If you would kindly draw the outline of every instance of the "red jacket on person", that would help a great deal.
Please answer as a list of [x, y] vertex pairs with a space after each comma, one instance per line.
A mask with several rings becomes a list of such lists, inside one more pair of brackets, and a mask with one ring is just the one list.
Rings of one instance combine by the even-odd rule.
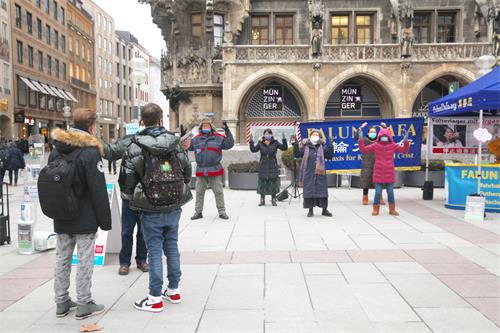
[[[405, 139], [403, 147], [394, 142], [391, 132], [386, 128], [382, 128], [379, 132], [375, 143], [366, 146], [362, 138], [358, 140], [360, 149], [363, 153], [372, 152], [375, 154], [375, 160], [373, 176], [373, 183], [395, 183], [394, 153], [399, 152], [406, 153], [409, 149], [409, 141]], [[381, 142], [380, 139], [384, 135], [389, 137], [389, 142]]]

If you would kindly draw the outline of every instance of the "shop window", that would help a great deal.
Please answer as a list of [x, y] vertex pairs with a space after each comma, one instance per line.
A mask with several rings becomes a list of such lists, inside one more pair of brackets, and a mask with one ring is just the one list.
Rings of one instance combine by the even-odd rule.
[[28, 93], [26, 84], [21, 80], [19, 76], [17, 76], [17, 83], [18, 101], [18, 105], [21, 106], [26, 106], [27, 102], [27, 93]]
[[332, 33], [331, 31], [332, 37], [332, 44], [349, 44], [349, 15], [332, 15]]
[[50, 111], [54, 111], [55, 107], [55, 97], [50, 95], [48, 95], [48, 110]]
[[373, 44], [374, 36], [373, 15], [357, 14], [356, 17], [356, 44]]
[[414, 16], [413, 25], [414, 43], [431, 43], [431, 34], [430, 36], [431, 28], [431, 13], [416, 13]]
[[282, 45], [293, 45], [293, 15], [277, 15], [275, 18], [275, 44]]
[[217, 47], [221, 47], [223, 43], [224, 31], [224, 16], [220, 14], [215, 14], [213, 19], [214, 25], [214, 46]]
[[277, 82], [270, 82], [256, 89], [249, 101], [246, 112], [246, 117], [253, 118], [289, 118], [300, 119], [301, 113], [299, 105], [293, 93], [285, 86]]
[[46, 103], [47, 99], [45, 94], [40, 94], [38, 95], [39, 99], [39, 108], [43, 110], [46, 110]]
[[30, 89], [29, 96], [29, 106], [33, 108], [36, 108], [37, 104], [37, 93], [35, 91], [31, 90]]
[[56, 111], [58, 112], [62, 112], [63, 102], [63, 100], [59, 98], [56, 98]]
[[265, 45], [269, 44], [269, 16], [252, 16], [251, 22], [252, 24], [251, 35], [252, 45]]
[[437, 43], [454, 43], [456, 39], [455, 33], [456, 29], [456, 13], [452, 13], [448, 12], [448, 13], [439, 12], [437, 19]]

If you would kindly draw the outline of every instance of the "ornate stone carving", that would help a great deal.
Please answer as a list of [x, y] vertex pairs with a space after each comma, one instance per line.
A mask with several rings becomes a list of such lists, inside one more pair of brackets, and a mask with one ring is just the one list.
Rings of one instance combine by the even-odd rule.
[[312, 49], [312, 53], [313, 57], [317, 57], [321, 56], [322, 52], [323, 34], [323, 30], [321, 29], [320, 22], [316, 21], [313, 28], [312, 35], [311, 43]]
[[322, 25], [324, 17], [325, 10], [325, 6], [323, 2], [323, 0], [308, 0], [309, 13], [310, 19], [314, 27], [314, 22], [319, 22], [321, 26]]
[[413, 38], [413, 33], [411, 28], [406, 28], [404, 29], [403, 30], [403, 35], [401, 41], [401, 57], [406, 58], [410, 57], [412, 56]]
[[415, 61], [442, 61], [446, 60], [451, 61], [458, 59], [467, 60], [473, 60], [484, 54], [491, 54], [492, 50], [492, 45], [489, 43], [466, 43], [464, 44], [415, 44], [413, 48], [413, 55], [412, 59]]
[[242, 62], [280, 62], [301, 61], [305, 61], [309, 60], [309, 46], [268, 46], [264, 47], [246, 46], [235, 47], [236, 53], [236, 60]]
[[212, 83], [219, 84], [221, 84], [223, 80], [223, 76], [224, 70], [223, 61], [221, 60], [214, 60], [212, 63], [212, 68], [211, 72], [212, 76], [211, 79]]
[[177, 67], [179, 76], [183, 83], [198, 83], [206, 80], [207, 76], [207, 63], [206, 59], [192, 52], [188, 55], [180, 58], [177, 62]]
[[403, 29], [408, 28], [412, 28], [413, 19], [414, 15], [414, 11], [413, 0], [400, 0], [399, 4], [399, 8], [400, 20], [402, 23], [402, 27]]
[[170, 105], [170, 107], [173, 111], [178, 112], [179, 107], [180, 103], [189, 104], [191, 101], [190, 97], [188, 93], [180, 89], [178, 84], [174, 85], [176, 86], [171, 87], [165, 86], [165, 88], [161, 90], [163, 93], [169, 101]]
[[373, 45], [358, 45], [354, 46], [350, 45], [341, 45], [327, 46], [323, 48], [323, 60], [339, 62], [370, 61], [399, 61], [400, 57], [400, 47], [396, 44], [391, 44], [379, 45], [375, 44]]

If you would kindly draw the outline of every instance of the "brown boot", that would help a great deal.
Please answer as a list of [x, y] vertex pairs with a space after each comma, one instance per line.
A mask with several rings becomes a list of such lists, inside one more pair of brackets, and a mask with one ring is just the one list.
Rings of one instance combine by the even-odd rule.
[[375, 205], [374, 203], [373, 207], [372, 216], [378, 216], [379, 214], [380, 209], [380, 205]]
[[385, 202], [382, 196], [381, 195], [380, 201], [380, 205], [385, 205]]
[[127, 265], [121, 265], [119, 269], [119, 275], [128, 275], [129, 273], [129, 266]]
[[396, 210], [396, 208], [395, 203], [390, 203], [389, 206], [389, 214], [395, 216], [399, 216], [399, 214]]
[[369, 202], [368, 195], [363, 195], [362, 204], [364, 205], [368, 205]]
[[141, 270], [143, 272], [149, 272], [149, 266], [147, 262], [146, 261], [142, 261], [142, 262], [137, 263], [137, 268]]

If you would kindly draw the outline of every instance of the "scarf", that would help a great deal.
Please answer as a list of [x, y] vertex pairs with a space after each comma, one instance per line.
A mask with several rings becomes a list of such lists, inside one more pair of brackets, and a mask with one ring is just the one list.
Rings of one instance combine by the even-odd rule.
[[[324, 175], [326, 174], [323, 145], [321, 143], [318, 148], [316, 157], [315, 166], [315, 175]], [[304, 153], [301, 165], [299, 177], [299, 185], [303, 186], [307, 166], [307, 162], [309, 158], [310, 150], [308, 145], [305, 145], [304, 149]]]

